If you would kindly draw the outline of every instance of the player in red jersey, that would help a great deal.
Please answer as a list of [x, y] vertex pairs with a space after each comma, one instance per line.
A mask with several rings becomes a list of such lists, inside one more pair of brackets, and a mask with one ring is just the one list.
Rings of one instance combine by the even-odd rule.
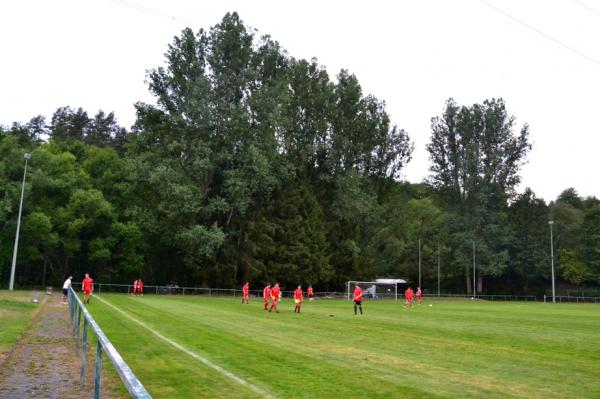
[[144, 285], [142, 279], [138, 279], [137, 287], [137, 291], [138, 295], [144, 296], [143, 295], [143, 289]]
[[249, 282], [247, 282], [243, 285], [242, 289], [243, 293], [242, 303], [243, 305], [245, 301], [247, 305], [248, 303], [249, 305]]
[[136, 280], [138, 279], [134, 280], [133, 285], [133, 289], [132, 296], [135, 296], [137, 292], [138, 286], [138, 280]]
[[269, 303], [271, 295], [271, 287], [270, 283], [263, 289], [264, 309], [265, 311], [268, 310]]
[[422, 292], [420, 287], [417, 288], [416, 296], [419, 304], [421, 304], [422, 296]]
[[355, 287], [353, 295], [354, 307], [354, 312], [356, 316], [357, 314], [357, 306], [360, 311], [361, 316], [363, 313], [362, 305], [363, 295], [363, 291], [358, 284]]
[[86, 273], [84, 278], [82, 282], [82, 289], [84, 297], [84, 299], [83, 303], [85, 304], [85, 303], [89, 304], [90, 302], [90, 298], [93, 293], [94, 288], [93, 285], [93, 279], [91, 278], [90, 277], [88, 273]]
[[414, 295], [412, 290], [409, 286], [405, 292], [405, 297], [406, 301], [405, 303], [405, 307], [413, 307], [413, 302], [412, 304], [413, 299], [413, 295]]
[[270, 308], [269, 311], [270, 312], [274, 309], [278, 314], [279, 312], [278, 307], [278, 303], [280, 296], [281, 293], [280, 288], [278, 283], [277, 282], [271, 290], [271, 299], [272, 303]]
[[310, 302], [314, 301], [313, 300], [314, 292], [313, 294], [313, 289], [311, 285], [309, 285], [309, 287], [307, 289], [307, 295], [309, 299]]
[[300, 313], [303, 300], [303, 293], [300, 284], [294, 292], [295, 308], [294, 312], [296, 313]]

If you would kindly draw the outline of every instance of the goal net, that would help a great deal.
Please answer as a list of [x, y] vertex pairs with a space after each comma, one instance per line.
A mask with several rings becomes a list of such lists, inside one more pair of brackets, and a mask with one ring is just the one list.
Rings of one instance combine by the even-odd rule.
[[376, 299], [390, 299], [397, 300], [400, 295], [401, 297], [401, 289], [406, 285], [406, 281], [402, 279], [379, 279], [372, 281], [348, 281], [346, 284], [346, 289], [347, 299], [351, 300], [353, 296], [354, 288], [357, 285], [361, 287], [363, 291], [363, 299], [367, 300]]

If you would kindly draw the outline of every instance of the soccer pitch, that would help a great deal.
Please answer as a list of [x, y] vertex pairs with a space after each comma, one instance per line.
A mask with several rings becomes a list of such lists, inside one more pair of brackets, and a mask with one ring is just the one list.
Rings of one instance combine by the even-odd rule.
[[280, 314], [263, 312], [262, 301], [255, 299], [248, 305], [241, 305], [238, 298], [159, 296], [132, 297], [124, 295], [102, 294], [94, 297], [88, 308], [116, 347], [151, 394], [157, 398], [254, 398], [258, 397], [303, 398], [600, 398], [600, 307], [595, 305], [523, 303], [497, 303], [474, 301], [427, 301], [410, 309], [404, 309], [399, 301], [365, 301], [363, 316], [354, 316], [351, 303], [343, 300], [319, 300], [304, 304], [302, 314], [293, 313], [293, 300], [283, 300]]

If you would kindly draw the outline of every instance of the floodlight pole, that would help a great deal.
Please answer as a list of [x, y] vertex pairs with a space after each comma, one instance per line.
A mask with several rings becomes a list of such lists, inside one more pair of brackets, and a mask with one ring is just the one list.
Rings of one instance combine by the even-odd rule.
[[551, 220], [547, 223], [550, 225], [550, 238], [551, 260], [551, 267], [552, 289], [552, 300], [554, 304], [555, 302], [555, 282], [554, 265], [553, 244], [553, 226], [554, 222], [555, 221]]
[[22, 213], [22, 209], [24, 193], [26, 175], [27, 167], [27, 163], [31, 156], [30, 152], [24, 154], [25, 162], [23, 178], [19, 210], [18, 215], [16, 233], [12, 261], [11, 271], [9, 285], [9, 290], [12, 291], [14, 287], [14, 283], [16, 264], [19, 238], [21, 217]]
[[421, 287], [421, 239], [418, 239], [418, 265], [419, 279], [418, 277], [419, 283], [419, 287]]
[[476, 297], [476, 272], [475, 253], [475, 242], [473, 239], [472, 243], [473, 253], [473, 297]]
[[440, 247], [438, 243], [438, 263], [437, 267], [438, 266], [437, 270], [438, 274], [438, 298], [440, 295]]

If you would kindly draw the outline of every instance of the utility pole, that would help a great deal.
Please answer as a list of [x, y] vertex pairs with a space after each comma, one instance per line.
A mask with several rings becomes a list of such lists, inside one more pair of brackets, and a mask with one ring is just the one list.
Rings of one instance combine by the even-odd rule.
[[473, 297], [476, 297], [476, 272], [475, 253], [475, 242], [473, 239], [472, 243], [473, 253]]
[[441, 264], [440, 257], [440, 247], [438, 243], [438, 254], [437, 252], [438, 258], [437, 272], [438, 276], [438, 298], [440, 295], [440, 262]]
[[555, 221], [551, 220], [548, 222], [550, 226], [550, 238], [551, 260], [551, 267], [552, 289], [552, 298], [554, 304], [555, 302], [555, 282], [554, 265], [553, 244], [553, 226], [554, 222]]
[[418, 262], [419, 276], [418, 281], [419, 279], [419, 287], [421, 287], [421, 239], [418, 239]]
[[25, 182], [26, 176], [27, 167], [27, 163], [31, 156], [30, 152], [24, 154], [25, 162], [24, 170], [20, 202], [17, 222], [17, 226], [13, 253], [11, 271], [9, 285], [9, 290], [12, 291], [14, 287], [14, 282], [16, 265], [18, 248], [19, 236], [23, 202]]

